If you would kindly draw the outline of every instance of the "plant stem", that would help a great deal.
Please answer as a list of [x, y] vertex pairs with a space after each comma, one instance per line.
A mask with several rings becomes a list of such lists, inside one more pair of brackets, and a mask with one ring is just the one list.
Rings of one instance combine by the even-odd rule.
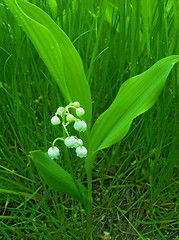
[[87, 176], [87, 180], [88, 196], [88, 201], [85, 208], [86, 212], [87, 226], [86, 238], [91, 240], [93, 239], [92, 236], [92, 204], [93, 200], [92, 195], [92, 175], [93, 163], [96, 157], [96, 154], [91, 154], [89, 150], [89, 154], [85, 161], [85, 167]]
[[88, 201], [86, 206], [86, 210], [87, 224], [87, 234], [86, 232], [87, 239], [92, 239], [92, 231], [91, 229], [92, 225], [91, 227], [92, 221], [92, 200], [93, 202], [92, 197], [92, 169], [89, 169], [87, 172], [87, 176], [88, 192]]

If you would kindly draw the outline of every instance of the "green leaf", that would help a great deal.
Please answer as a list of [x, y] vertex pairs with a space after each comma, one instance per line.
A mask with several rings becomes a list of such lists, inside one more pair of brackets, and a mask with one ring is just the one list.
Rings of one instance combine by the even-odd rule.
[[30, 152], [30, 156], [35, 163], [37, 168], [37, 169], [45, 181], [49, 186], [51, 188], [54, 190], [64, 193], [68, 194], [74, 198], [74, 199], [84, 203], [86, 203], [88, 199], [87, 192], [86, 188], [80, 183], [78, 181], [78, 186], [81, 192], [81, 195], [79, 192], [73, 180], [71, 175], [62, 168], [53, 160], [45, 153], [39, 150], [35, 151]]
[[84, 71], [82, 62], [80, 57], [77, 51], [67, 36], [53, 20], [42, 10], [36, 6], [27, 2], [19, 0], [5, 0], [9, 8], [17, 20], [33, 43], [40, 56], [57, 82], [66, 101], [68, 103], [72, 101], [79, 101], [81, 105], [85, 110], [85, 115], [84, 117], [89, 125], [91, 121], [92, 107], [91, 95], [89, 85], [86, 78]]
[[123, 83], [120, 88], [118, 93], [115, 99], [109, 108], [98, 118], [94, 124], [90, 134], [89, 154], [93, 155], [98, 150], [106, 148], [115, 143], [121, 140], [127, 133], [129, 129], [134, 118], [135, 118], [146, 111], [153, 106], [160, 94], [164, 86], [167, 77], [175, 63], [179, 60], [179, 56], [169, 56], [159, 61], [146, 71], [141, 74], [131, 78]]

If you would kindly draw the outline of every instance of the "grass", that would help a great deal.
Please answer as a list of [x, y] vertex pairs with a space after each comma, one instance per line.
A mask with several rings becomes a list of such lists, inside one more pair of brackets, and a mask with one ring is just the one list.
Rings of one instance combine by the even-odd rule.
[[[54, 191], [50, 191], [39, 175], [33, 163], [28, 156], [29, 152], [36, 149], [47, 150], [58, 131], [49, 122], [57, 107], [64, 105], [64, 101], [57, 87], [33, 46], [8, 10], [2, 5], [0, 11], [0, 66], [1, 70], [0, 81], [0, 180], [0, 239], [83, 239], [85, 231], [85, 217], [83, 208], [68, 196]], [[93, 174], [93, 217], [94, 239], [110, 239], [104, 235], [104, 231], [110, 232], [111, 239], [161, 239], [174, 240], [178, 239], [179, 222], [178, 207], [178, 149], [178, 132], [177, 128], [178, 118], [177, 112], [178, 96], [177, 84], [178, 70], [176, 65], [168, 78], [167, 83], [157, 103], [147, 112], [134, 120], [129, 133], [122, 141], [105, 150], [101, 150], [98, 155]], [[48, 1], [37, 1], [37, 5], [42, 8], [55, 20], [68, 35], [78, 51], [83, 61], [85, 71], [91, 87], [93, 103], [93, 121], [112, 103], [122, 82], [129, 78], [146, 70], [159, 59], [179, 52], [177, 41], [178, 22], [177, 17], [178, 10], [177, 1], [173, 0], [164, 1], [160, 0], [142, 1], [109, 1], [113, 4], [102, 1], [74, 1], [58, 1], [58, 13], [54, 15], [48, 5]], [[77, 177], [86, 184], [85, 172], [83, 162], [74, 161], [74, 166]], [[61, 157], [58, 161], [60, 165], [67, 167], [63, 159], [63, 148]]]

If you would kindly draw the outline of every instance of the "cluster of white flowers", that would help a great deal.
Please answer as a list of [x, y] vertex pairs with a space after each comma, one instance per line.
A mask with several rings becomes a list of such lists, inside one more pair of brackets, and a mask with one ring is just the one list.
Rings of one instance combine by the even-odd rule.
[[[69, 148], [74, 148], [76, 149], [76, 153], [78, 157], [83, 158], [87, 156], [87, 150], [83, 145], [83, 141], [76, 136], [70, 136], [68, 132], [66, 127], [71, 123], [73, 122], [74, 124], [73, 126], [76, 131], [81, 132], [85, 132], [87, 128], [87, 125], [85, 121], [80, 118], [85, 114], [84, 108], [80, 107], [80, 102], [74, 102], [72, 103], [71, 103], [65, 107], [59, 107], [56, 112], [55, 116], [51, 117], [51, 122], [54, 126], [59, 125], [62, 121], [62, 125], [67, 135], [66, 139], [60, 138], [55, 139], [52, 145], [53, 146], [48, 149], [48, 155], [49, 155], [51, 159], [56, 159], [59, 155], [59, 150], [58, 148], [54, 146], [56, 141], [60, 140], [64, 141], [64, 144]], [[77, 117], [76, 117], [70, 113], [70, 108], [75, 110]]]

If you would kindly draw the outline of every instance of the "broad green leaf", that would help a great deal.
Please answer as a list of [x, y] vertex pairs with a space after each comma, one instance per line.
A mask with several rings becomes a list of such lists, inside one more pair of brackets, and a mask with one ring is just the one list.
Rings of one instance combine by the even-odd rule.
[[39, 54], [42, 59], [57, 82], [65, 99], [67, 104], [71, 101], [79, 101], [81, 105], [85, 110], [86, 114], [84, 116], [85, 120], [90, 124], [91, 120], [92, 107], [91, 98], [90, 88], [85, 75], [82, 62], [80, 57], [77, 51], [67, 36], [60, 28], [44, 11], [32, 4], [19, 0], [5, 0], [9, 8], [17, 20], [33, 43]]
[[124, 82], [121, 86], [117, 95], [115, 99], [111, 105], [96, 121], [93, 126], [90, 135], [89, 152], [92, 156], [98, 150], [106, 148], [115, 143], [121, 140], [127, 133], [129, 129], [134, 118], [135, 118], [146, 111], [153, 106], [160, 94], [165, 83], [167, 77], [175, 63], [179, 60], [179, 56], [169, 56], [159, 61], [146, 71], [139, 75], [135, 76]]
[[37, 168], [37, 169], [46, 182], [49, 186], [51, 188], [54, 190], [71, 195], [74, 199], [84, 203], [86, 203], [87, 199], [88, 199], [87, 195], [87, 191], [85, 187], [80, 183], [78, 181], [78, 187], [80, 188], [81, 194], [79, 192], [73, 180], [71, 175], [68, 173], [62, 168], [53, 160], [45, 153], [39, 150], [35, 151], [30, 152], [30, 156], [35, 163]]

